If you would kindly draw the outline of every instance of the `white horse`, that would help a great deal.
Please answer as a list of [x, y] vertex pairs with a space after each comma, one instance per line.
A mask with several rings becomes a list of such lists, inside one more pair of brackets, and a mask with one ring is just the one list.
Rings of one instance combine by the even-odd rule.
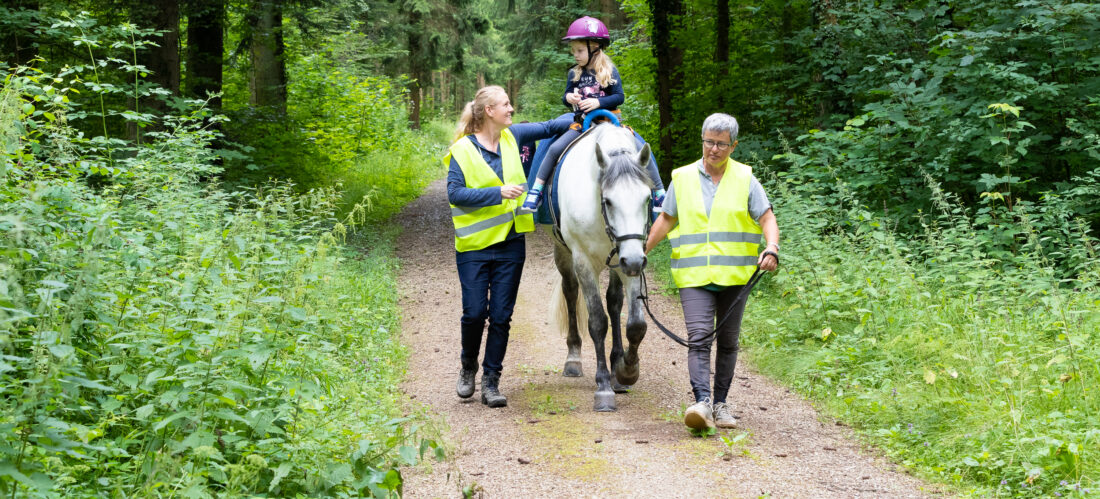
[[[594, 411], [616, 411], [615, 392], [624, 393], [637, 381], [639, 374], [638, 348], [646, 333], [646, 324], [638, 297], [641, 291], [641, 273], [646, 263], [644, 248], [650, 213], [649, 203], [652, 185], [646, 170], [651, 154], [648, 144], [638, 147], [633, 132], [605, 122], [575, 142], [558, 171], [561, 241], [555, 244], [555, 262], [562, 279], [552, 307], [558, 327], [568, 320], [567, 355], [563, 376], [581, 376], [581, 340], [578, 330], [578, 311], [582, 321], [587, 314], [588, 332], [593, 341], [597, 360]], [[620, 327], [625, 282], [629, 306], [626, 330], [629, 344], [624, 353]], [[609, 317], [613, 336], [610, 358], [617, 382], [611, 380], [605, 353], [605, 343]], [[605, 267], [611, 268], [606, 296], [607, 313], [600, 295], [599, 276]], [[583, 294], [585, 310], [578, 310], [578, 285]]]

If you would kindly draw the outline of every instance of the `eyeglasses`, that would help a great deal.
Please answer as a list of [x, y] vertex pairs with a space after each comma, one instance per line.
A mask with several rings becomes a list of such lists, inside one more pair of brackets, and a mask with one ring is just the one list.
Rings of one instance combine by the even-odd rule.
[[723, 150], [728, 149], [731, 145], [730, 143], [722, 142], [717, 142], [709, 139], [705, 139], [702, 141], [705, 148], [716, 148], [719, 150]]

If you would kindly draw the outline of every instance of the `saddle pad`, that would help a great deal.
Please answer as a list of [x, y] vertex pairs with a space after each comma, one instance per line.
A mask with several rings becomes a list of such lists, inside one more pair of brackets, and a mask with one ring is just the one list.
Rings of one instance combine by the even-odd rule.
[[[551, 180], [552, 184], [548, 193], [549, 195], [540, 206], [534, 216], [535, 223], [551, 225], [555, 222], [549, 210], [553, 209], [555, 213], [561, 213], [558, 198], [559, 178], [558, 173], [564, 160], [573, 150], [570, 146], [564, 153], [556, 165]], [[559, 137], [539, 141], [532, 163], [532, 170], [538, 167], [552, 144]], [[632, 130], [639, 148], [646, 143], [642, 137]], [[534, 173], [528, 173], [528, 189], [534, 184], [535, 178]], [[655, 157], [651, 156], [651, 160], [656, 164]]]
[[[553, 224], [553, 220], [549, 211], [549, 205], [553, 204], [556, 211], [558, 202], [557, 195], [557, 167], [560, 167], [561, 161], [559, 160], [558, 165], [556, 165], [554, 174], [551, 181], [555, 182], [545, 194], [550, 194], [539, 207], [537, 211], [534, 215], [534, 221], [538, 224]], [[531, 163], [532, 167], [532, 171], [528, 173], [528, 189], [533, 186], [536, 178], [537, 169], [541, 164], [550, 147], [558, 137], [553, 137], [538, 142], [535, 154]]]

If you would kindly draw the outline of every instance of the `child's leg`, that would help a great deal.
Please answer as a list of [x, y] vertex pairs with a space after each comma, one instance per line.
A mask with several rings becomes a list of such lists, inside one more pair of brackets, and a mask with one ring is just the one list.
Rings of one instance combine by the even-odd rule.
[[562, 152], [581, 132], [570, 128], [552, 143], [543, 160], [536, 175], [536, 185], [542, 185], [546, 183], [556, 167], [557, 162]]
[[[660, 211], [661, 206], [665, 197], [665, 187], [659, 173], [656, 160], [651, 150], [650, 159], [647, 166], [647, 172], [653, 184], [653, 204], [654, 220]], [[644, 140], [635, 132], [635, 137], [639, 148], [644, 144]]]
[[665, 187], [660, 177], [655, 158], [651, 153], [651, 157], [647, 167], [647, 172], [653, 184], [653, 191], [652, 216], [654, 222], [662, 209], [661, 210], [665, 197]]
[[528, 193], [526, 198], [521, 206], [520, 211], [526, 213], [533, 213], [541, 203], [542, 199], [542, 193], [544, 186], [548, 181], [554, 170], [558, 159], [563, 150], [581, 133], [577, 130], [569, 129], [553, 142], [539, 167], [534, 184]]
[[664, 191], [665, 187], [660, 177], [660, 176], [655, 158], [651, 152], [651, 157], [647, 167], [648, 174], [653, 183], [653, 191]]

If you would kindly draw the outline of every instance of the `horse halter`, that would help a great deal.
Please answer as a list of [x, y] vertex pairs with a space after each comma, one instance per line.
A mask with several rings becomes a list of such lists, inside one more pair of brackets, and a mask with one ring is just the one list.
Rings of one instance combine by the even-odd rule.
[[[635, 233], [620, 235], [616, 234], [610, 222], [607, 212], [607, 204], [601, 188], [601, 213], [605, 226], [605, 231], [611, 241], [613, 246], [605, 262], [606, 267], [613, 269], [618, 268], [622, 265], [620, 264], [611, 265], [611, 261], [619, 251], [619, 246], [621, 242], [633, 239], [637, 239], [645, 242], [650, 228], [650, 213], [652, 209], [651, 204], [652, 199], [647, 205], [645, 233]], [[607, 153], [605, 153], [608, 157], [612, 157], [624, 154], [629, 154], [634, 152], [624, 148]]]

